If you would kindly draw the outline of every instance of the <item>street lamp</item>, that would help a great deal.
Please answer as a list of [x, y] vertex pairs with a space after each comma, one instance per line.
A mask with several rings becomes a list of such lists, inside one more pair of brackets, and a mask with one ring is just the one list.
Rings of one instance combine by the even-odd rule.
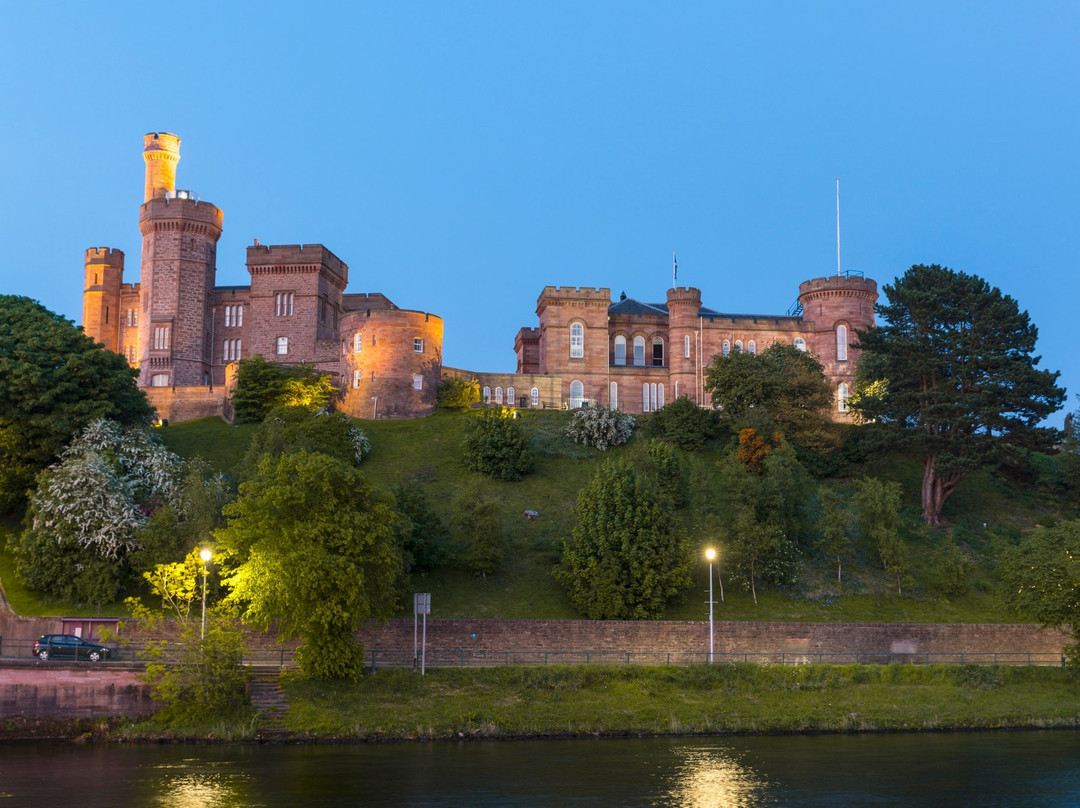
[[706, 548], [705, 555], [709, 563], [709, 663], [711, 664], [714, 659], [714, 636], [713, 613], [713, 599], [712, 572], [713, 562], [716, 557], [716, 551], [712, 548]]
[[204, 563], [201, 620], [201, 639], [205, 638], [206, 609], [207, 589], [207, 575], [208, 571], [207, 566], [212, 557], [212, 551], [205, 548], [200, 551], [200, 557]]

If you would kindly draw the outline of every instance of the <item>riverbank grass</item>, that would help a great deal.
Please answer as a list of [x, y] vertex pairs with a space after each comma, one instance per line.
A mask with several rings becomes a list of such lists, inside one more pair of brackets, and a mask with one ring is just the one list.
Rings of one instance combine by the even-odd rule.
[[972, 666], [766, 666], [747, 664], [679, 667], [588, 666], [429, 670], [423, 679], [415, 671], [383, 670], [355, 684], [323, 684], [286, 676], [283, 683], [291, 703], [286, 719], [287, 728], [301, 737], [377, 740], [603, 735], [957, 730], [962, 729], [1080, 727], [1080, 678], [1071, 670], [1031, 667], [1003, 668]]

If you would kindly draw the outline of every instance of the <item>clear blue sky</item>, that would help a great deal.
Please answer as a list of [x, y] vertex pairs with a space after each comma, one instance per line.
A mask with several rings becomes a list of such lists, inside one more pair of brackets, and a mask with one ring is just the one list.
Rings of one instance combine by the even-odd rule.
[[796, 298], [798, 282], [836, 270], [834, 182], [841, 179], [842, 263], [885, 284], [916, 263], [939, 263], [984, 277], [1018, 300], [1040, 328], [1041, 367], [1060, 370], [1075, 410], [1080, 368], [1073, 327], [1078, 319], [1080, 4], [1074, 2], [780, 3], [621, 2], [288, 3], [244, 2], [7, 4], [0, 33], [0, 291], [28, 295], [79, 321], [82, 257], [87, 246], [117, 246], [129, 256], [128, 280], [137, 280], [144, 132], [173, 131], [183, 139], [178, 185], [223, 208], [225, 229], [218, 251], [218, 284], [245, 284], [244, 249], [249, 243], [324, 243], [350, 265], [350, 290], [383, 292], [400, 306], [431, 311], [445, 318], [444, 363], [477, 370], [512, 371], [514, 333], [535, 321], [535, 301], [543, 285], [606, 286], [645, 301], [663, 300], [677, 249], [680, 283], [701, 287], [706, 306], [732, 312], [783, 313]]

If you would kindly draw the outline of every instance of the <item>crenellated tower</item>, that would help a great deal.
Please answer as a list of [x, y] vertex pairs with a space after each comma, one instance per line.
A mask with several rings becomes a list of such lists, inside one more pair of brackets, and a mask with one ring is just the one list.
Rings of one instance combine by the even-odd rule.
[[124, 263], [124, 254], [121, 250], [104, 247], [86, 249], [84, 260], [83, 325], [85, 333], [110, 351], [121, 352], [120, 329], [122, 319], [121, 306], [121, 292]]
[[142, 236], [139, 335], [139, 385], [150, 387], [198, 386], [208, 384], [211, 379], [213, 326], [212, 305], [216, 271], [216, 246], [222, 231], [222, 212], [212, 204], [200, 201], [195, 193], [175, 189], [180, 138], [168, 133], [148, 133], [144, 139], [144, 158], [146, 166], [145, 200], [140, 209], [139, 223]]
[[701, 301], [701, 291], [692, 287], [680, 287], [667, 290], [668, 330], [668, 348], [669, 382], [671, 386], [671, 398], [686, 396], [696, 403], [701, 403], [699, 385], [700, 381], [699, 336]]

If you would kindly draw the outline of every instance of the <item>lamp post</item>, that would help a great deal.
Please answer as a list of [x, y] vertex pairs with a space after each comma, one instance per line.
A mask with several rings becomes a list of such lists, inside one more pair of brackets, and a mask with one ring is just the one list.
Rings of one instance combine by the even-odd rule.
[[212, 551], [204, 548], [200, 553], [200, 557], [204, 563], [201, 618], [201, 639], [205, 639], [205, 626], [207, 590], [207, 577], [208, 571], [207, 566], [212, 557]]
[[710, 665], [714, 660], [714, 635], [713, 612], [713, 597], [712, 574], [713, 561], [716, 557], [716, 551], [712, 548], [707, 548], [705, 554], [709, 564], [709, 660]]

